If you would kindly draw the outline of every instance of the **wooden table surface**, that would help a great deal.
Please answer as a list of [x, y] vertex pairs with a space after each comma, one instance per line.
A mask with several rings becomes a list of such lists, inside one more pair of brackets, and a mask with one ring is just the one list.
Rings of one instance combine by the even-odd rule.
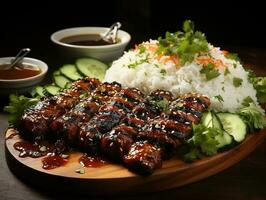
[[[246, 199], [259, 200], [266, 199], [266, 141], [253, 152], [253, 153], [232, 167], [218, 174], [196, 183], [191, 184], [183, 187], [156, 193], [148, 194], [137, 196], [117, 196], [109, 197], [107, 199], [126, 199], [130, 200], [153, 199], [224, 199]], [[7, 127], [7, 115], [1, 112], [0, 115], [0, 194], [0, 200], [12, 199], [17, 200], [21, 199], [25, 200], [46, 199], [106, 199], [107, 197], [93, 197], [83, 196], [66, 191], [63, 193], [52, 193], [44, 189], [46, 188], [37, 188], [31, 185], [28, 185], [16, 177], [10, 172], [6, 163], [4, 149], [4, 133]], [[238, 52], [244, 63], [248, 63], [251, 68], [259, 75], [266, 76], [266, 51], [261, 49], [235, 48], [228, 48], [237, 52]]]

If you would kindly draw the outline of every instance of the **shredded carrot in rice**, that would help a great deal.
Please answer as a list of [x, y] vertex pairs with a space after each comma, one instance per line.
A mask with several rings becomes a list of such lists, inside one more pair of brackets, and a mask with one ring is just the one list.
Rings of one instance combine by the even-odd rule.
[[224, 56], [228, 55], [230, 53], [228, 51], [224, 50], [221, 51]]
[[152, 52], [156, 52], [158, 48], [158, 45], [156, 44], [149, 44], [148, 46], [148, 50]]
[[179, 66], [179, 60], [177, 56], [178, 55], [172, 55], [164, 61], [164, 64], [170, 61], [171, 61], [177, 66]]
[[206, 65], [210, 63], [214, 64], [216, 66], [214, 67], [220, 68], [218, 67], [224, 66], [222, 60], [218, 59], [214, 59], [209, 57], [200, 57], [196, 58], [197, 63], [199, 64]]

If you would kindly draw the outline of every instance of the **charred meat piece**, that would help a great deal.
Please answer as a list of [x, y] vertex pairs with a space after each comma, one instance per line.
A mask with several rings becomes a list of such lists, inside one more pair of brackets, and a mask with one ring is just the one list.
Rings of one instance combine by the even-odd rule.
[[175, 109], [173, 110], [171, 110], [168, 116], [170, 117], [168, 118], [179, 122], [185, 124], [194, 124], [192, 123], [196, 124], [199, 123], [200, 119], [198, 116], [191, 114], [193, 113], [188, 113], [184, 111]]
[[128, 154], [126, 156], [125, 155], [123, 160], [126, 167], [131, 170], [140, 174], [145, 175], [149, 175], [153, 173], [156, 169], [161, 168], [162, 164], [162, 150], [158, 146], [154, 145], [151, 144], [146, 141], [140, 141], [135, 143], [131, 146], [131, 147]]
[[79, 129], [78, 122], [79, 124], [79, 118], [76, 116], [72, 114], [72, 116], [69, 112], [68, 114], [62, 116], [53, 121], [50, 125], [50, 128], [52, 132], [55, 137], [60, 139], [60, 138], [67, 142], [68, 144], [72, 144], [75, 143]]
[[165, 112], [165, 109], [169, 107], [170, 102], [173, 100], [173, 96], [171, 92], [162, 90], [157, 90], [153, 92], [148, 96], [146, 102], [145, 100], [145, 105], [147, 109], [149, 109], [153, 114], [158, 116], [159, 115], [163, 112]]
[[100, 138], [102, 134], [99, 131], [94, 125], [95, 124], [88, 123], [87, 124], [83, 124], [80, 128], [80, 130], [78, 136], [78, 147], [82, 150], [86, 152], [91, 155], [99, 154], [100, 152], [99, 150]]
[[90, 92], [97, 88], [100, 85], [100, 81], [98, 79], [94, 78], [89, 78], [87, 77], [83, 79], [77, 81], [72, 84], [72, 88], [76, 89], [81, 92]]
[[132, 111], [133, 114], [140, 119], [144, 120], [148, 120], [148, 119], [156, 117], [156, 114], [149, 109], [148, 108], [143, 102], [142, 104], [135, 106]]
[[168, 133], [161, 130], [149, 130], [145, 131], [139, 132], [138, 137], [138, 139], [145, 140], [146, 140], [153, 143], [158, 143], [160, 147], [162, 147], [165, 152], [167, 154], [166, 156], [164, 152], [164, 157], [169, 157], [168, 154], [170, 154], [179, 146], [181, 145], [181, 141], [177, 137], [172, 134], [168, 134]]
[[210, 100], [207, 96], [198, 94], [196, 93], [189, 93], [185, 95], [184, 94], [183, 99], [187, 100], [188, 99], [192, 99], [200, 103], [203, 103], [205, 106], [206, 107], [210, 106]]
[[72, 111], [73, 112], [78, 115], [84, 115], [85, 119], [84, 120], [80, 120], [82, 121], [80, 122], [87, 121], [87, 118], [91, 118], [96, 113], [97, 113], [100, 107], [96, 102], [92, 102], [89, 100], [85, 100], [80, 103], [76, 105]]
[[166, 155], [171, 155], [178, 146], [180, 146], [184, 139], [188, 137], [192, 129], [190, 123], [189, 125], [183, 124], [173, 120], [161, 118], [159, 118], [150, 121], [149, 125], [145, 127], [145, 129], [138, 134], [138, 138], [142, 140], [147, 140], [150, 142], [155, 142], [159, 144], [165, 152], [164, 157], [170, 157]]
[[138, 89], [134, 88], [125, 88], [121, 90], [118, 94], [118, 96], [120, 96], [126, 99], [126, 100], [134, 103], [137, 104], [140, 102], [143, 102], [145, 99], [143, 93], [141, 93]]
[[128, 116], [124, 118], [121, 122], [127, 125], [132, 127], [137, 131], [141, 131], [144, 127], [147, 124], [142, 120], [133, 116]]
[[167, 133], [172, 135], [181, 140], [183, 140], [188, 137], [192, 130], [192, 129], [191, 125], [186, 125], [170, 119], [165, 119], [159, 118], [151, 121], [150, 126], [148, 129], [151, 130], [160, 130]]
[[123, 156], [127, 154], [131, 146], [134, 142], [134, 138], [136, 137], [137, 133], [137, 131], [133, 129], [134, 128], [122, 124], [116, 127], [111, 131], [110, 132], [103, 135], [102, 134], [101, 141], [101, 151], [106, 155], [114, 160], [120, 160], [124, 157]]
[[97, 115], [93, 117], [90, 121], [90, 123], [94, 124], [94, 125], [101, 133], [105, 133], [109, 131], [111, 131], [112, 128], [118, 125], [120, 121], [124, 118], [125, 114], [123, 111], [115, 106], [107, 105], [103, 105], [105, 106], [101, 106]]
[[[186, 95], [182, 98], [176, 100], [171, 104], [177, 108], [189, 111], [193, 114], [192, 112], [194, 111], [198, 112], [202, 112], [206, 110], [210, 104], [210, 99], [202, 95], [191, 93]], [[197, 115], [196, 112], [195, 114]]]
[[101, 83], [93, 92], [91, 95], [94, 100], [99, 103], [101, 103], [109, 101], [111, 97], [112, 97], [118, 92], [121, 90], [121, 85], [115, 82], [111, 83], [110, 83], [104, 82], [106, 83]]
[[121, 109], [125, 112], [127, 113], [131, 111], [133, 109], [134, 105], [135, 104], [131, 102], [126, 100], [126, 99], [119, 97], [114, 97], [110, 99], [109, 105], [115, 106]]
[[92, 102], [85, 100], [78, 104], [67, 113], [62, 116], [61, 116], [56, 119], [50, 124], [50, 128], [53, 133], [59, 138], [61, 138], [65, 139], [68, 143], [72, 144], [76, 142], [77, 135], [79, 130], [79, 128], [84, 122], [88, 122], [93, 115], [98, 111], [99, 107], [95, 102]]
[[25, 136], [30, 138], [33, 139], [40, 139], [45, 138], [48, 134], [50, 129], [49, 128], [49, 123], [65, 112], [66, 111], [60, 107], [62, 106], [58, 106], [55, 101], [53, 97], [45, 99], [45, 100], [38, 103], [34, 106], [26, 110], [21, 119], [20, 126], [21, 130], [25, 133]]
[[162, 90], [156, 90], [150, 94], [149, 97], [153, 99], [154, 100], [159, 101], [165, 99], [168, 101], [172, 101], [173, 99], [174, 98], [172, 93], [168, 91]]
[[69, 110], [78, 103], [79, 99], [79, 96], [74, 96], [70, 94], [66, 93], [61, 93], [60, 95], [56, 97], [56, 103], [61, 107], [67, 110]]

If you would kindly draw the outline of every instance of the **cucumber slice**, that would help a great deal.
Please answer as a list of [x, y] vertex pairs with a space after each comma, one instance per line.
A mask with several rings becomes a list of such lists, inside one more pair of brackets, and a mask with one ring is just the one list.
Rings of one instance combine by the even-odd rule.
[[220, 129], [222, 129], [222, 126], [220, 122], [217, 118], [213, 112], [206, 112], [208, 113], [204, 113], [202, 119], [202, 123], [207, 127], [214, 127]]
[[219, 118], [223, 126], [223, 128], [227, 133], [233, 137], [236, 142], [240, 142], [244, 140], [247, 133], [247, 127], [245, 123], [240, 117], [239, 115], [230, 113], [218, 113], [217, 115]]
[[65, 86], [66, 90], [67, 89], [71, 88], [72, 84], [72, 82], [67, 82], [67, 84]]
[[[217, 128], [221, 130], [223, 130], [223, 127], [220, 120], [217, 115], [213, 112], [208, 112], [203, 114], [202, 123], [207, 127], [212, 127]], [[225, 147], [233, 142], [232, 136], [227, 133], [228, 132], [223, 131], [223, 134], [218, 134], [220, 135], [215, 136], [215, 138], [218, 142], [219, 144], [216, 146], [219, 148]]]
[[61, 75], [60, 71], [58, 70], [57, 70], [53, 72], [53, 76], [60, 75]]
[[84, 75], [89, 77], [98, 78], [101, 82], [104, 78], [105, 74], [108, 67], [107, 65], [95, 59], [87, 58], [81, 58], [83, 59], [78, 59], [76, 62], [76, 64], [78, 71], [82, 73]]
[[65, 65], [59, 69], [61, 73], [67, 77], [68, 78], [75, 81], [79, 79], [83, 78], [83, 76], [79, 74], [75, 66], [75, 65], [68, 64], [66, 65]]
[[226, 132], [224, 130], [222, 135], [220, 134], [216, 136], [215, 135], [215, 139], [220, 143], [216, 146], [219, 148], [220, 148], [224, 147], [233, 143], [233, 137]]
[[71, 80], [70, 80], [64, 76], [60, 75], [56, 75], [55, 74], [54, 79], [55, 84], [61, 88], [65, 88], [68, 83], [71, 83]]
[[36, 94], [40, 96], [40, 97], [44, 97], [45, 96], [44, 89], [42, 86], [36, 86], [35, 89]]
[[44, 86], [44, 88], [49, 94], [54, 95], [58, 94], [60, 92], [61, 88], [57, 86], [51, 85], [48, 85]]

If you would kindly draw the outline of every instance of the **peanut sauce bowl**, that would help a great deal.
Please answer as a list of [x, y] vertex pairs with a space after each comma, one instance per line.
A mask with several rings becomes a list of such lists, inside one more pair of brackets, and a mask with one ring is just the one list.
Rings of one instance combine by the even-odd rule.
[[5, 70], [6, 66], [10, 64], [12, 59], [14, 59], [14, 57], [4, 57], [0, 58], [0, 94], [3, 95], [7, 95], [11, 93], [17, 92], [18, 93], [24, 93], [31, 90], [33, 86], [34, 86], [39, 83], [43, 80], [48, 70], [48, 68], [47, 64], [40, 60], [39, 60], [32, 58], [25, 57], [20, 65], [21, 69], [19, 67], [15, 67], [15, 69]]
[[[97, 35], [101, 36], [109, 30], [109, 28], [103, 27], [77, 27], [75, 28], [70, 28], [61, 30], [56, 32], [51, 35], [52, 42], [56, 44], [61, 55], [61, 56], [76, 59], [76, 58], [87, 57], [95, 58], [104, 62], [110, 62], [120, 57], [123, 53], [131, 38], [130, 34], [122, 30], [118, 30], [117, 35], [118, 42], [106, 44], [102, 43], [80, 43], [80, 41], [72, 41], [75, 40], [75, 37], [81, 37], [78, 39], [85, 41], [84, 37], [93, 36], [95, 37], [90, 40], [97, 40]], [[67, 39], [72, 40], [70, 43]]]

